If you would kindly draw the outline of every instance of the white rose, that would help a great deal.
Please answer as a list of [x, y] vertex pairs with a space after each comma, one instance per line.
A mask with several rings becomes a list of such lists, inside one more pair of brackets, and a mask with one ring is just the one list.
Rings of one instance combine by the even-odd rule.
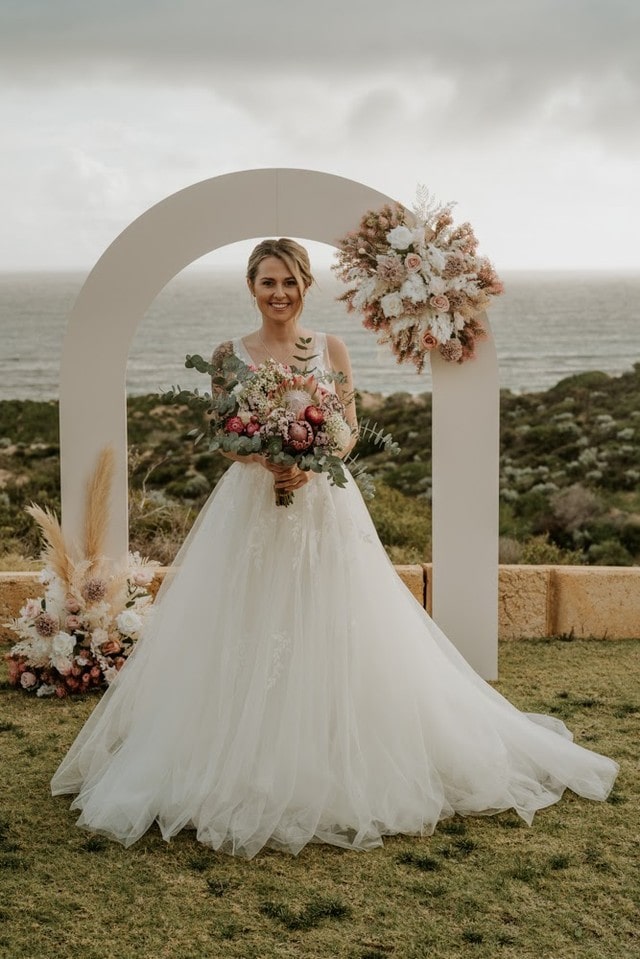
[[51, 647], [52, 659], [59, 658], [66, 660], [72, 656], [75, 645], [75, 641], [73, 637], [65, 632], [61, 631], [53, 638]]
[[397, 250], [406, 250], [414, 241], [414, 237], [412, 231], [405, 226], [398, 226], [387, 233], [386, 237], [390, 245]]
[[460, 312], [455, 312], [453, 316], [455, 332], [459, 332], [463, 330], [465, 325], [465, 317]]
[[394, 292], [388, 294], [381, 298], [380, 302], [383, 312], [386, 317], [395, 317], [400, 315], [403, 310], [402, 298], [398, 292]]
[[117, 616], [115, 622], [120, 633], [126, 636], [136, 636], [142, 627], [142, 621], [139, 615], [133, 609], [126, 609]]

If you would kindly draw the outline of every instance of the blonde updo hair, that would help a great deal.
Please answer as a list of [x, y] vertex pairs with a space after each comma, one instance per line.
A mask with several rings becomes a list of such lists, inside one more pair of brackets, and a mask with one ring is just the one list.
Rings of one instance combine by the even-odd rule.
[[248, 260], [246, 278], [252, 289], [257, 275], [260, 262], [267, 257], [274, 256], [282, 261], [296, 281], [301, 297], [315, 281], [311, 271], [309, 257], [307, 250], [295, 241], [287, 238], [267, 239], [260, 242], [253, 250]]

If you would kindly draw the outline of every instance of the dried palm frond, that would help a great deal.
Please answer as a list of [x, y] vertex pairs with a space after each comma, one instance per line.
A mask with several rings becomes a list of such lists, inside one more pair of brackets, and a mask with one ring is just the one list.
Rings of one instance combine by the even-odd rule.
[[43, 549], [42, 556], [46, 563], [68, 588], [71, 584], [74, 572], [74, 564], [66, 544], [59, 521], [56, 515], [46, 508], [42, 508], [33, 503], [25, 509], [39, 526], [46, 545]]
[[84, 556], [93, 566], [103, 554], [109, 515], [109, 500], [114, 470], [114, 462], [115, 456], [113, 448], [109, 446], [101, 450], [96, 467], [87, 484], [84, 532]]

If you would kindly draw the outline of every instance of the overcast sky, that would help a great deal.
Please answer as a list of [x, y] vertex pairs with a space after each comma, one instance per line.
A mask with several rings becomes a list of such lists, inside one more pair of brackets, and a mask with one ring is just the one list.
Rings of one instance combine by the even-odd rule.
[[[471, 219], [484, 251], [501, 268], [640, 268], [640, 0], [270, 0], [0, 0], [0, 117], [3, 133], [0, 185], [0, 270], [85, 268], [91, 266], [116, 235], [152, 204], [195, 181], [236, 170], [278, 166], [316, 169], [353, 178], [411, 205], [417, 183], [425, 183], [442, 201], [457, 200], [456, 219]], [[217, 260], [238, 257], [231, 248]]]

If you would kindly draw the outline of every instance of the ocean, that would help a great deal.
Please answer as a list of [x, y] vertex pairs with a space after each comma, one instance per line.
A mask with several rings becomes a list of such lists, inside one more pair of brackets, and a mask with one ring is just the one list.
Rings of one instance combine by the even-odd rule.
[[[501, 387], [517, 392], [543, 391], [570, 374], [594, 369], [620, 375], [640, 359], [640, 273], [503, 272], [507, 292], [495, 300], [489, 314], [497, 345]], [[258, 323], [241, 271], [218, 268], [206, 270], [191, 268], [175, 277], [156, 298], [138, 328], [131, 347], [127, 373], [127, 389], [130, 394], [152, 393], [175, 384], [207, 388], [203, 376], [183, 368], [185, 353], [199, 353], [207, 357], [216, 343], [246, 333]], [[79, 273], [0, 273], [0, 399], [50, 399], [58, 396], [59, 365], [66, 317], [87, 275]], [[342, 287], [330, 271], [317, 274], [318, 285], [307, 298], [304, 321], [308, 327], [333, 333], [345, 339], [351, 353], [356, 383], [361, 390], [386, 394], [402, 391], [414, 393], [432, 389], [428, 370], [419, 376], [411, 366], [398, 366], [386, 348], [379, 347], [373, 334], [363, 329], [355, 315], [348, 315], [343, 305], [335, 300]]]

